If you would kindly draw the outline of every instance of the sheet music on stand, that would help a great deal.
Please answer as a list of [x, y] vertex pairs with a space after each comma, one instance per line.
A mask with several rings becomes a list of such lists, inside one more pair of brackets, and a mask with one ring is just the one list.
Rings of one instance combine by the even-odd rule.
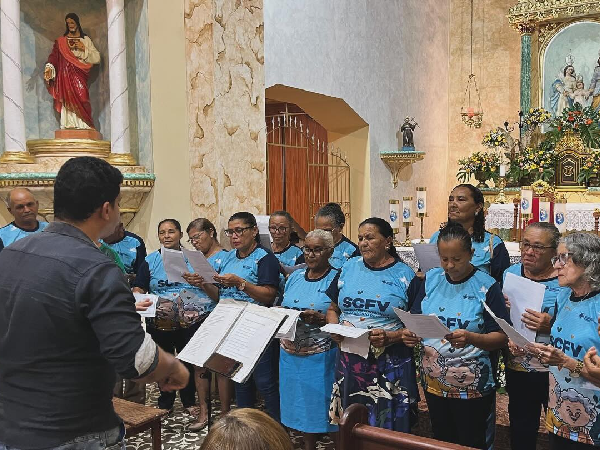
[[270, 308], [246, 302], [241, 302], [230, 299], [221, 299], [217, 305], [178, 356], [179, 359], [200, 367], [205, 367], [206, 362], [215, 354], [229, 358], [240, 364], [239, 369], [231, 376], [232, 380], [241, 383], [248, 379], [265, 350], [280, 327], [288, 316], [277, 313], [272, 313]]

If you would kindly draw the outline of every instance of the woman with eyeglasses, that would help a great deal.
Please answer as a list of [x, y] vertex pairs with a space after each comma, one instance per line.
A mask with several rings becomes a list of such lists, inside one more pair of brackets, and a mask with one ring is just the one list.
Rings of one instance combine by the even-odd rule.
[[295, 337], [293, 341], [281, 339], [279, 374], [280, 375], [281, 424], [303, 433], [305, 450], [316, 450], [317, 434], [337, 432], [337, 427], [329, 424], [328, 410], [333, 382], [337, 350], [329, 335], [320, 331], [320, 327], [325, 325], [326, 313], [331, 301], [325, 292], [338, 271], [331, 267], [328, 260], [333, 251], [333, 240], [331, 233], [321, 230], [314, 230], [306, 234], [304, 252], [307, 268], [295, 271], [290, 275], [286, 284], [282, 307], [303, 311], [297, 324]]
[[[222, 248], [218, 240], [215, 226], [207, 218], [199, 218], [194, 220], [188, 225], [186, 232], [189, 238], [188, 243], [192, 244], [195, 249], [202, 252], [217, 273], [221, 272], [222, 266], [228, 255], [227, 251]], [[210, 374], [205, 368], [195, 367], [195, 383], [199, 401], [199, 412], [197, 422], [189, 426], [189, 431], [200, 431], [207, 426], [209, 419], [209, 410], [208, 406], [209, 396]], [[232, 384], [230, 379], [224, 376], [216, 374], [222, 415], [229, 412], [232, 393]], [[211, 297], [218, 299], [218, 289], [216, 285], [207, 282], [199, 275], [195, 273], [186, 273], [182, 276], [188, 283], [209, 293]]]
[[[182, 350], [191, 338], [209, 312], [216, 306], [217, 297], [211, 297], [205, 290], [187, 283], [169, 282], [163, 263], [161, 250], [157, 250], [146, 257], [137, 274], [133, 286], [133, 291], [140, 293], [150, 293], [160, 296], [156, 312], [156, 318], [146, 318], [146, 324], [147, 330], [155, 342], [164, 350], [173, 354]], [[158, 226], [158, 236], [160, 244], [166, 249], [175, 250], [181, 250], [181, 240], [183, 235], [180, 223], [174, 219], [163, 219]], [[190, 382], [180, 393], [181, 402], [190, 414], [196, 417], [197, 413], [196, 405], [194, 377], [190, 375]], [[170, 410], [173, 408], [176, 392], [161, 391], [158, 401], [158, 408]], [[183, 290], [195, 295], [193, 296], [179, 296]], [[192, 365], [185, 363], [192, 375], [195, 369]], [[192, 268], [188, 266], [192, 273]]]
[[[436, 315], [451, 332], [442, 339], [424, 339], [420, 363], [421, 380], [428, 408], [434, 437], [439, 440], [481, 449], [488, 448], [487, 423], [491, 411], [495, 404], [496, 386], [493, 373], [498, 359], [497, 351], [506, 345], [507, 337], [484, 308], [484, 303], [499, 317], [509, 320], [500, 286], [491, 276], [472, 265], [473, 250], [470, 235], [462, 225], [450, 222], [440, 231], [437, 245], [441, 266], [427, 271], [424, 281], [416, 280], [410, 287], [412, 306], [410, 312], [414, 314]], [[406, 345], [415, 346], [418, 338], [408, 341]]]
[[[320, 208], [315, 216], [315, 228], [330, 232], [333, 236], [334, 244], [333, 254], [330, 258], [330, 263], [334, 268], [339, 269], [351, 258], [357, 256], [361, 256], [357, 246], [341, 233], [345, 223], [345, 216], [339, 204], [335, 203], [328, 203]], [[300, 259], [297, 263], [305, 262]]]
[[[497, 236], [485, 230], [484, 197], [480, 190], [471, 184], [460, 184], [453, 189], [449, 196], [448, 205], [448, 220], [463, 226], [471, 236], [474, 251], [471, 263], [477, 268], [489, 274], [499, 282], [502, 282], [503, 273], [510, 265], [510, 260], [508, 252], [502, 240]], [[430, 243], [437, 243], [439, 231], [434, 233], [430, 239]]]
[[[277, 294], [279, 283], [279, 262], [273, 254], [262, 247], [259, 242], [259, 234], [256, 219], [253, 214], [246, 212], [239, 212], [232, 215], [229, 219], [225, 234], [229, 237], [232, 250], [223, 264], [220, 275], [214, 279], [220, 284], [220, 298], [232, 298], [236, 300], [255, 303], [265, 306], [272, 306]], [[275, 420], [280, 421], [279, 392], [277, 374], [277, 347], [273, 341], [265, 350], [250, 378], [245, 383], [235, 383], [237, 406], [241, 408], [255, 408], [255, 389], [259, 390], [264, 400], [267, 411]]]
[[[506, 388], [509, 398], [508, 413], [509, 411], [511, 450], [527, 450], [536, 448], [541, 409], [547, 407], [549, 383], [548, 367], [541, 364], [536, 358], [526, 354], [509, 340], [509, 347], [511, 354], [506, 361], [505, 367], [506, 379]], [[556, 300], [561, 291], [567, 289], [559, 286], [556, 268], [552, 264], [551, 259], [555, 256], [561, 233], [553, 224], [541, 222], [529, 224], [525, 230], [521, 245], [521, 262], [511, 266], [505, 271], [504, 278], [509, 273], [532, 280], [545, 286], [545, 292], [540, 311], [526, 310], [521, 319], [527, 328], [536, 332], [536, 342], [548, 343], [550, 339], [550, 323], [555, 314]], [[506, 306], [510, 309], [510, 299], [506, 299]]]
[[537, 358], [542, 363], [550, 366], [549, 395], [551, 401], [546, 415], [546, 427], [549, 433], [549, 449], [554, 450], [565, 450], [591, 448], [600, 446], [600, 387], [594, 385], [595, 378], [583, 361], [587, 351], [600, 345], [600, 339], [598, 335], [598, 318], [600, 314], [600, 237], [589, 233], [573, 233], [561, 239], [557, 251], [557, 255], [551, 259], [557, 271], [559, 285], [570, 288], [559, 293], [556, 302], [556, 312], [551, 325], [550, 344], [534, 343], [526, 348], [527, 352]]
[[[272, 238], [271, 246], [273, 253], [279, 261], [282, 266], [291, 267], [296, 265], [297, 261], [303, 254], [301, 249], [291, 243], [291, 236], [294, 232], [294, 224], [295, 222], [289, 213], [285, 211], [276, 211], [271, 214], [269, 220], [269, 231]], [[279, 300], [282, 297], [286, 281], [286, 278], [282, 267], [280, 274], [280, 279], [278, 295]], [[280, 302], [276, 300], [276, 305]]]
[[[416, 419], [418, 395], [412, 348], [405, 346], [405, 339], [413, 339], [412, 334], [408, 334], [393, 307], [408, 310], [408, 286], [415, 275], [411, 268], [401, 261], [393, 244], [393, 231], [388, 222], [380, 218], [373, 217], [361, 222], [358, 232], [359, 246], [362, 257], [354, 258], [346, 262], [328, 289], [327, 294], [332, 300], [327, 313], [327, 322], [346, 325], [369, 330], [370, 349], [367, 359], [355, 354], [341, 351], [337, 362], [330, 409], [330, 422], [338, 425], [346, 408], [353, 403], [360, 403], [367, 406], [369, 425], [398, 431], [409, 432]], [[332, 339], [341, 344], [344, 337], [332, 334]]]

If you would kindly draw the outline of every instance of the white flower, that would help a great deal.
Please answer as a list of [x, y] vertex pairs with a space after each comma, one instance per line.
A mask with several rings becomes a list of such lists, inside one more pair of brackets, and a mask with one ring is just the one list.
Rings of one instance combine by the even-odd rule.
[[485, 286], [482, 285], [480, 289], [479, 288], [479, 292], [486, 294], [487, 294], [488, 290]]

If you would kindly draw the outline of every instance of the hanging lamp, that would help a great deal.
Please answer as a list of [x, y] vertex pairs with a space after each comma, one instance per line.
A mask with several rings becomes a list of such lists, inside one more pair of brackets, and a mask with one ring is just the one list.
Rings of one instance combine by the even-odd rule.
[[483, 112], [481, 105], [480, 95], [475, 75], [473, 71], [473, 0], [470, 1], [471, 8], [470, 13], [470, 74], [468, 78], [463, 104], [461, 108], [461, 118], [464, 124], [471, 128], [480, 128], [482, 124]]

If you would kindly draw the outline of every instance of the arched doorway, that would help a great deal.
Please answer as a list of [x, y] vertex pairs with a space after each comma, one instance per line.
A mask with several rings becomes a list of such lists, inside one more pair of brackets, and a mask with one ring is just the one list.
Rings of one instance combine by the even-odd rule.
[[320, 207], [329, 202], [339, 203], [347, 218], [344, 234], [349, 234], [350, 220], [350, 167], [343, 156], [329, 147], [326, 129], [295, 104], [274, 101], [266, 99], [267, 169], [267, 213], [282, 209], [288, 211], [305, 230], [314, 229], [314, 216]]

